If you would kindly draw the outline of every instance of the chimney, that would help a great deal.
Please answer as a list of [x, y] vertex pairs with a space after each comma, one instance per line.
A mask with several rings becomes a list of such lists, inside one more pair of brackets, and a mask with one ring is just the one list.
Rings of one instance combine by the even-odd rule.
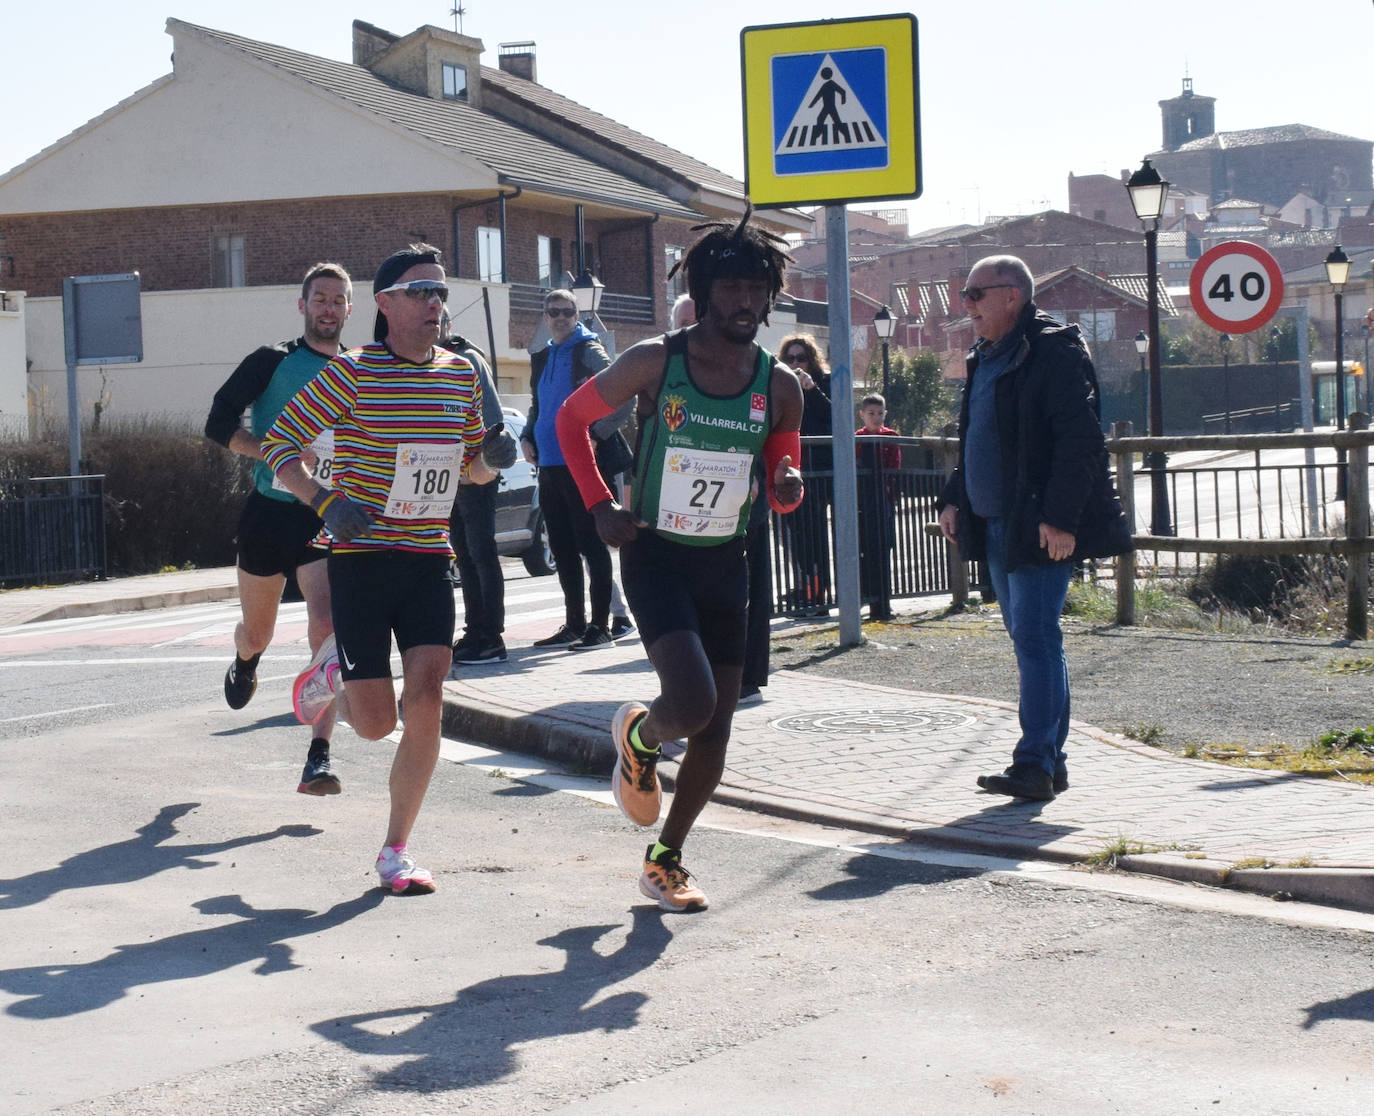
[[535, 41], [523, 41], [498, 44], [499, 59], [498, 63], [501, 70], [528, 81], [537, 82]]

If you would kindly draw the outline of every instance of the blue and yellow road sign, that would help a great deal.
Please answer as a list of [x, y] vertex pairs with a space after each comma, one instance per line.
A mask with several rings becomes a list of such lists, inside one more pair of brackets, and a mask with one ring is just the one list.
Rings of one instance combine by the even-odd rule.
[[915, 198], [921, 193], [916, 19], [909, 14], [745, 28], [740, 34], [744, 108], [746, 190], [757, 207]]

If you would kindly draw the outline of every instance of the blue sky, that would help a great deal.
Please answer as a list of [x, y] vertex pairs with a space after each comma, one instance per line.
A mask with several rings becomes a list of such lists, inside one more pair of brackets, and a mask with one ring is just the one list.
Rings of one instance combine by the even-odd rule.
[[[1269, 0], [1140, 6], [1097, 0], [947, 0], [912, 10], [919, 24], [923, 197], [906, 205], [917, 229], [1067, 205], [1067, 173], [1116, 173], [1160, 145], [1159, 100], [1177, 95], [1187, 72], [1197, 93], [1214, 97], [1219, 131], [1297, 122], [1374, 140], [1374, 5], [1363, 0], [1313, 0], [1301, 5]], [[468, 0], [462, 31], [484, 41], [490, 65], [500, 42], [535, 40], [541, 83], [741, 178], [743, 173], [739, 33], [745, 26], [832, 18], [837, 5], [810, 1], [707, 0], [659, 7], [637, 0]], [[71, 0], [57, 9], [11, 0], [3, 15], [7, 57], [0, 67], [0, 172], [7, 170], [171, 69], [167, 16], [347, 61], [351, 56], [351, 21], [356, 17], [401, 34], [427, 23], [452, 29], [454, 0], [361, 0], [345, 5], [209, 0]], [[873, 6], [844, 15], [888, 15], [899, 9]]]

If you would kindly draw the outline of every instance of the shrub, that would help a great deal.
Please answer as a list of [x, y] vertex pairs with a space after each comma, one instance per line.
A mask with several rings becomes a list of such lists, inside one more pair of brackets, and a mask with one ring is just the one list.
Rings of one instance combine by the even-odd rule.
[[1220, 555], [1214, 562], [1200, 571], [1190, 584], [1188, 596], [1208, 611], [1240, 610], [1255, 620], [1274, 619], [1296, 630], [1326, 630], [1340, 618], [1332, 611], [1331, 602], [1344, 600], [1344, 559], [1325, 555], [1286, 555], [1274, 557], [1243, 555]]
[[[109, 422], [83, 440], [83, 472], [104, 475], [108, 570], [114, 574], [152, 573], [167, 568], [230, 566], [235, 561], [234, 538], [241, 505], [251, 487], [251, 462], [208, 441], [186, 421], [158, 416]], [[69, 467], [65, 430], [58, 430], [34, 440], [0, 444], [0, 479], [67, 474]]]

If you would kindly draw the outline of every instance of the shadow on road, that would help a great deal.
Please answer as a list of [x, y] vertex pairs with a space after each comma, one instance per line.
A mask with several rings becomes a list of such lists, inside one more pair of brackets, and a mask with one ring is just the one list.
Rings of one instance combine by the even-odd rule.
[[299, 909], [254, 909], [237, 895], [215, 896], [192, 905], [206, 915], [234, 915], [239, 921], [142, 943], [115, 946], [112, 953], [94, 962], [69, 965], [46, 965], [0, 970], [0, 990], [27, 997], [6, 1007], [7, 1014], [30, 1019], [51, 1019], [98, 1009], [125, 997], [134, 988], [164, 982], [202, 977], [257, 960], [256, 974], [265, 976], [297, 968], [288, 940], [334, 928], [383, 902], [385, 892], [375, 889], [320, 913]]
[[614, 924], [572, 927], [537, 943], [566, 952], [566, 962], [559, 971], [499, 976], [459, 990], [452, 1001], [403, 1007], [326, 1019], [312, 1027], [320, 1036], [360, 1054], [409, 1059], [376, 1077], [377, 1085], [430, 1090], [473, 1088], [501, 1079], [516, 1070], [515, 1049], [534, 1040], [595, 1031], [624, 1030], [636, 1026], [640, 1009], [650, 998], [645, 991], [623, 991], [598, 1000], [604, 990], [649, 969], [662, 954], [672, 936], [658, 908], [635, 908], [632, 924], [623, 944], [611, 954], [600, 954], [594, 947], [603, 936], [621, 928]]
[[212, 867], [214, 863], [202, 858], [281, 837], [306, 837], [318, 835], [323, 831], [309, 825], [285, 825], [266, 833], [242, 836], [225, 841], [170, 845], [166, 843], [178, 834], [176, 822], [198, 807], [200, 803], [182, 803], [163, 807], [151, 822], [137, 830], [137, 836], [131, 839], [73, 855], [56, 867], [9, 879], [0, 879], [0, 910], [34, 905], [60, 892], [80, 888], [127, 883], [148, 878], [160, 872], [178, 868], [198, 869]]

